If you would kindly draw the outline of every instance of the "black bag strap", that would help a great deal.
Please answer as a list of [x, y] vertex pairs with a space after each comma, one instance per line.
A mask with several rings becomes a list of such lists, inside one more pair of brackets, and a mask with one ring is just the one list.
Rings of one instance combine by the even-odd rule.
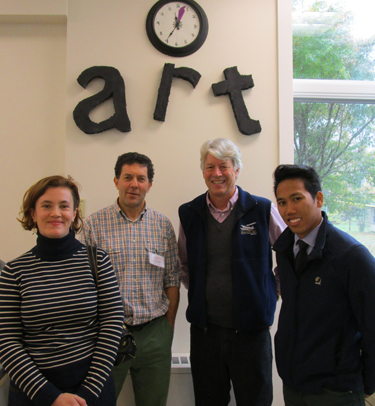
[[[116, 358], [114, 364], [116, 366], [120, 365], [121, 363], [131, 359], [135, 358], [136, 350], [136, 346], [133, 335], [127, 330], [125, 323], [123, 325], [123, 329], [119, 347]], [[97, 289], [98, 287], [98, 276], [97, 253], [97, 247], [95, 246], [88, 245], [86, 246], [89, 263]]]
[[96, 246], [88, 245], [86, 246], [88, 258], [90, 266], [96, 285], [97, 287], [98, 283], [98, 274], [97, 255], [97, 248]]

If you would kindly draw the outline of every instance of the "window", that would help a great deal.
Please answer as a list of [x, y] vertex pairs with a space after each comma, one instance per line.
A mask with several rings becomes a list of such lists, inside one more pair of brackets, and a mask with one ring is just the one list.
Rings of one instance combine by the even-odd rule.
[[371, 19], [371, 8], [375, 9], [375, 5], [365, 0], [318, 1], [308, 0], [292, 0], [293, 52], [294, 140], [294, 159], [296, 163], [313, 166], [321, 176], [325, 202], [324, 209], [328, 212], [330, 220], [338, 227], [348, 232], [364, 244], [375, 254], [375, 234], [371, 228], [372, 218], [371, 208], [375, 203], [375, 29]]

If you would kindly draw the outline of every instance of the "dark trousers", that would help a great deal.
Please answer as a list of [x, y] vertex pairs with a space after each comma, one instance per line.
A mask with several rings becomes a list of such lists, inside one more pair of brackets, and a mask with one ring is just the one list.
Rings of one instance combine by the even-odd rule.
[[284, 385], [283, 388], [284, 397], [284, 401], [286, 406], [365, 406], [365, 400], [363, 392], [354, 392], [350, 391], [344, 392], [337, 392], [326, 389], [323, 389], [323, 391], [317, 394], [311, 395], [304, 395], [294, 391]]
[[213, 325], [209, 325], [206, 331], [191, 325], [191, 368], [194, 387], [195, 401], [196, 406], [227, 406], [230, 401], [230, 391], [232, 383], [237, 406], [270, 406], [273, 400], [272, 377], [272, 349], [269, 328], [258, 331], [249, 331], [237, 332], [233, 329], [229, 329]]

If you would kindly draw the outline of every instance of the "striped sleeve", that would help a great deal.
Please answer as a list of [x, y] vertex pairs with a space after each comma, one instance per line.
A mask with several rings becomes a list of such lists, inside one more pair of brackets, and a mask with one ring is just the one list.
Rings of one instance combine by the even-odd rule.
[[124, 316], [124, 312], [117, 281], [108, 255], [102, 249], [97, 249], [98, 273], [98, 302], [99, 324], [99, 334], [92, 360], [88, 375], [80, 388], [77, 392], [77, 395], [81, 396], [86, 400], [90, 400], [94, 401], [99, 395], [106, 380], [111, 372], [114, 361], [116, 357], [123, 326]]

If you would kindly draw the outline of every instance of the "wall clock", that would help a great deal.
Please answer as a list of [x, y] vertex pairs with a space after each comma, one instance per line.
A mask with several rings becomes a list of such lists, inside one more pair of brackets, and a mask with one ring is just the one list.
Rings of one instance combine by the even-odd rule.
[[197, 51], [203, 45], [208, 33], [208, 19], [203, 9], [199, 4], [192, 0], [177, 1], [159, 0], [149, 11], [146, 22], [146, 29], [149, 40], [158, 51], [170, 56], [181, 57], [189, 55]]

